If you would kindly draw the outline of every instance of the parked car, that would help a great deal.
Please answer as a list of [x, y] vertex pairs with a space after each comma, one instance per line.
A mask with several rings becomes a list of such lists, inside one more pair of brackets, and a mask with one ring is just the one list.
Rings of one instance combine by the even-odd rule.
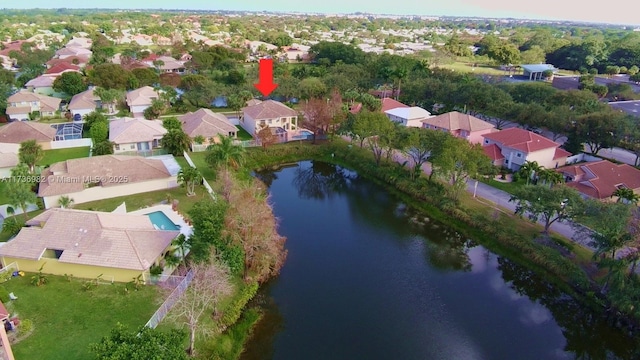
[[82, 121], [82, 116], [79, 114], [75, 114], [73, 117], [73, 121]]

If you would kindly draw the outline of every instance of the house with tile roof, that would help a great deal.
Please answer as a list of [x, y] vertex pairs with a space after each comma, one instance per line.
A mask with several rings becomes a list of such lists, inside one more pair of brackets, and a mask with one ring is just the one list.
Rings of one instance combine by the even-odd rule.
[[271, 100], [266, 100], [251, 106], [248, 106], [242, 109], [243, 114], [239, 124], [254, 137], [257, 132], [264, 127], [273, 128], [277, 135], [286, 137], [288, 131], [298, 130], [298, 113], [294, 110], [283, 104], [277, 101]]
[[5, 143], [0, 143], [0, 179], [7, 178], [11, 177], [11, 170], [19, 163], [18, 152], [19, 148], [19, 144]]
[[381, 100], [381, 111], [384, 113], [389, 110], [395, 109], [398, 108], [409, 108], [409, 106], [391, 98], [386, 97], [382, 99]]
[[11, 120], [18, 120], [20, 121], [29, 120], [29, 114], [33, 112], [39, 112], [41, 116], [55, 116], [60, 107], [61, 99], [39, 94], [24, 90], [14, 94], [7, 98], [8, 107], [7, 105], [6, 113]]
[[86, 49], [91, 49], [93, 43], [92, 39], [84, 37], [74, 37], [65, 44], [65, 47], [78, 47]]
[[3, 266], [13, 263], [17, 264], [20, 270], [37, 273], [41, 267], [43, 273], [58, 275], [68, 274], [78, 278], [94, 279], [100, 275], [105, 280], [119, 282], [128, 282], [141, 275], [145, 279], [150, 279], [149, 268], [155, 264], [159, 264], [164, 254], [171, 245], [172, 241], [181, 233], [177, 230], [164, 230], [156, 229], [149, 216], [57, 208], [50, 209], [27, 221], [25, 225], [15, 237], [0, 247], [0, 257]]
[[236, 139], [238, 129], [229, 120], [224, 114], [212, 112], [210, 109], [200, 109], [199, 110], [185, 114], [177, 118], [182, 124], [183, 131], [192, 139], [198, 136], [205, 138], [204, 146], [219, 141], [219, 136], [228, 136]]
[[[144, 63], [151, 67], [157, 68], [161, 73], [174, 73], [183, 74], [185, 71], [185, 67], [184, 62], [175, 59], [169, 56], [159, 56], [153, 55], [143, 59]], [[159, 61], [159, 65], [156, 65]]]
[[483, 135], [490, 133], [495, 131], [495, 126], [487, 122], [470, 115], [461, 113], [456, 111], [454, 111], [422, 120], [423, 127], [429, 129], [449, 132], [453, 136], [465, 139], [473, 144], [482, 144], [484, 141]]
[[162, 147], [161, 144], [162, 137], [167, 133], [160, 120], [149, 120], [137, 118], [130, 118], [126, 117], [109, 121], [109, 141], [114, 144], [114, 154], [129, 153], [142, 153]]
[[145, 86], [131, 91], [126, 94], [126, 102], [130, 109], [134, 117], [143, 117], [144, 110], [151, 106], [153, 99], [159, 99], [160, 97], [159, 93], [155, 91], [153, 87], [149, 86]]
[[15, 121], [0, 127], [0, 144], [19, 144], [28, 140], [36, 140], [37, 143], [42, 145], [44, 149], [49, 149], [51, 141], [55, 140], [56, 133], [56, 129], [48, 124], [29, 121]]
[[86, 66], [89, 61], [89, 56], [83, 56], [74, 56], [66, 57], [63, 59], [55, 58], [51, 59], [45, 63], [48, 69], [49, 69], [58, 64], [65, 63], [76, 65], [82, 68], [86, 67]]
[[585, 196], [598, 199], [606, 199], [617, 200], [612, 198], [613, 194], [617, 189], [624, 188], [632, 189], [635, 193], [640, 194], [640, 170], [637, 169], [627, 164], [616, 164], [606, 160], [599, 160], [601, 161], [589, 162], [566, 166], [556, 169], [565, 177], [566, 185], [574, 188]]
[[431, 117], [432, 117], [431, 113], [424, 109], [423, 108], [414, 106], [415, 107], [399, 107], [393, 108], [384, 112], [390, 120], [401, 125], [409, 127], [423, 127], [422, 121]]
[[92, 54], [92, 51], [81, 47], [64, 47], [58, 50], [57, 50], [55, 54], [55, 58], [61, 59], [65, 59], [71, 57], [90, 58]]
[[[527, 161], [531, 162], [536, 161], [540, 166], [551, 169], [564, 166], [570, 153], [560, 148], [560, 144], [530, 131], [518, 128], [509, 128], [499, 131], [490, 133], [483, 135], [484, 140], [482, 145], [485, 149], [485, 153], [490, 157], [496, 166], [502, 166], [513, 171], [517, 171]], [[497, 149], [500, 150], [498, 154]]]
[[77, 94], [73, 96], [69, 103], [67, 108], [71, 113], [73, 115], [79, 114], [79, 115], [83, 116], [93, 112], [100, 107], [100, 98], [94, 94], [94, 89], [92, 88]]
[[150, 157], [119, 155], [104, 155], [86, 158], [72, 159], [53, 164], [42, 172], [44, 180], [39, 184], [38, 196], [43, 198], [45, 208], [57, 207], [59, 197], [66, 196], [73, 199], [75, 204], [153, 191], [170, 189], [178, 186], [177, 177], [180, 167], [171, 155], [155, 157]]
[[55, 80], [55, 77], [42, 75], [30, 80], [25, 84], [25, 88], [31, 92], [33, 92], [44, 95], [48, 96], [52, 96], [56, 94], [55, 90], [53, 88], [53, 84]]
[[65, 62], [59, 62], [50, 68], [45, 71], [45, 76], [57, 77], [61, 75], [66, 72], [76, 72], [80, 73], [80, 67], [71, 63]]

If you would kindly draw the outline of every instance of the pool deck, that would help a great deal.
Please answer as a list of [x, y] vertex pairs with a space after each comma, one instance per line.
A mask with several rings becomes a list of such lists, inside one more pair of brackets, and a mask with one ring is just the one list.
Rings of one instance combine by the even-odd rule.
[[191, 226], [186, 223], [182, 217], [182, 216], [172, 209], [171, 205], [166, 205], [157, 205], [133, 211], [127, 213], [129, 214], [142, 215], [146, 215], [151, 213], [160, 211], [166, 215], [172, 222], [180, 227], [180, 233], [184, 235], [188, 238], [192, 234], [193, 230]]

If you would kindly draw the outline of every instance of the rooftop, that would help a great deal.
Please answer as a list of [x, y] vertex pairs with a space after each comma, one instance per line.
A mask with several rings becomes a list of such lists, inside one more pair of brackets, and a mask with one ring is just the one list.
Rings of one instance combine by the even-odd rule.
[[381, 101], [382, 106], [380, 111], [385, 112], [392, 109], [399, 108], [408, 108], [409, 106], [391, 98], [385, 98], [381, 99]]
[[208, 109], [199, 109], [199, 110], [180, 116], [179, 119], [182, 123], [183, 131], [192, 138], [196, 136], [202, 136], [207, 139], [221, 135], [227, 136], [231, 132], [238, 132], [237, 128], [229, 121], [225, 115], [219, 113], [215, 113]]
[[557, 70], [553, 65], [549, 64], [525, 64], [519, 66], [525, 70], [525, 71], [533, 73], [539, 72], [543, 72], [549, 70], [553, 71], [557, 71]]
[[560, 146], [558, 143], [530, 131], [518, 128], [510, 128], [483, 135], [484, 139], [489, 139], [504, 146], [523, 151], [523, 152], [528, 153], [545, 149], [556, 148]]
[[0, 143], [13, 143], [18, 144], [28, 140], [36, 140], [37, 142], [52, 141], [56, 134], [56, 129], [47, 124], [28, 121], [15, 121], [0, 127]]
[[243, 112], [245, 116], [249, 116], [255, 120], [271, 119], [283, 117], [294, 117], [299, 115], [296, 111], [281, 103], [273, 100], [267, 100], [257, 104], [243, 108]]
[[494, 125], [477, 118], [473, 116], [455, 111], [433, 117], [422, 120], [423, 123], [438, 127], [439, 128], [450, 130], [465, 130], [471, 132], [480, 131], [494, 128]]
[[615, 164], [607, 160], [575, 165], [559, 168], [557, 171], [576, 176], [582, 176], [576, 181], [567, 183], [567, 185], [573, 187], [589, 196], [602, 199], [611, 197], [616, 190], [623, 187], [635, 190], [640, 188], [640, 170], [637, 169], [627, 164]]
[[385, 111], [385, 113], [391, 115], [399, 117], [403, 119], [412, 120], [420, 119], [424, 119], [430, 117], [431, 113], [424, 109], [423, 108], [414, 106], [415, 107], [404, 107], [394, 108], [390, 110]]
[[119, 144], [135, 143], [140, 142], [149, 142], [155, 139], [159, 139], [168, 132], [163, 126], [161, 120], [150, 120], [126, 117], [109, 121], [109, 141]]
[[170, 244], [173, 239], [179, 235], [179, 231], [156, 230], [148, 216], [142, 215], [120, 214], [56, 208], [48, 210], [28, 221], [16, 237], [0, 248], [0, 256], [37, 260], [42, 259], [48, 249], [59, 252], [58, 262], [65, 263], [137, 270], [147, 270]]

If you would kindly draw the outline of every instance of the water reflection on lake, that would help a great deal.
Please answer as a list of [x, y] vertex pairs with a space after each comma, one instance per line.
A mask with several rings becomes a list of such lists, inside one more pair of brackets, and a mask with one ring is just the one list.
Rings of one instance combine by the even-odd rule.
[[281, 220], [281, 233], [287, 237], [288, 258], [280, 276], [262, 289], [259, 299], [265, 313], [243, 355], [243, 359], [569, 359], [633, 358], [637, 343], [606, 324], [601, 317], [585, 309], [557, 288], [532, 272], [505, 258], [499, 257], [456, 232], [409, 209], [383, 189], [345, 169], [321, 162], [302, 162], [297, 166], [257, 174], [270, 188], [276, 214]]

